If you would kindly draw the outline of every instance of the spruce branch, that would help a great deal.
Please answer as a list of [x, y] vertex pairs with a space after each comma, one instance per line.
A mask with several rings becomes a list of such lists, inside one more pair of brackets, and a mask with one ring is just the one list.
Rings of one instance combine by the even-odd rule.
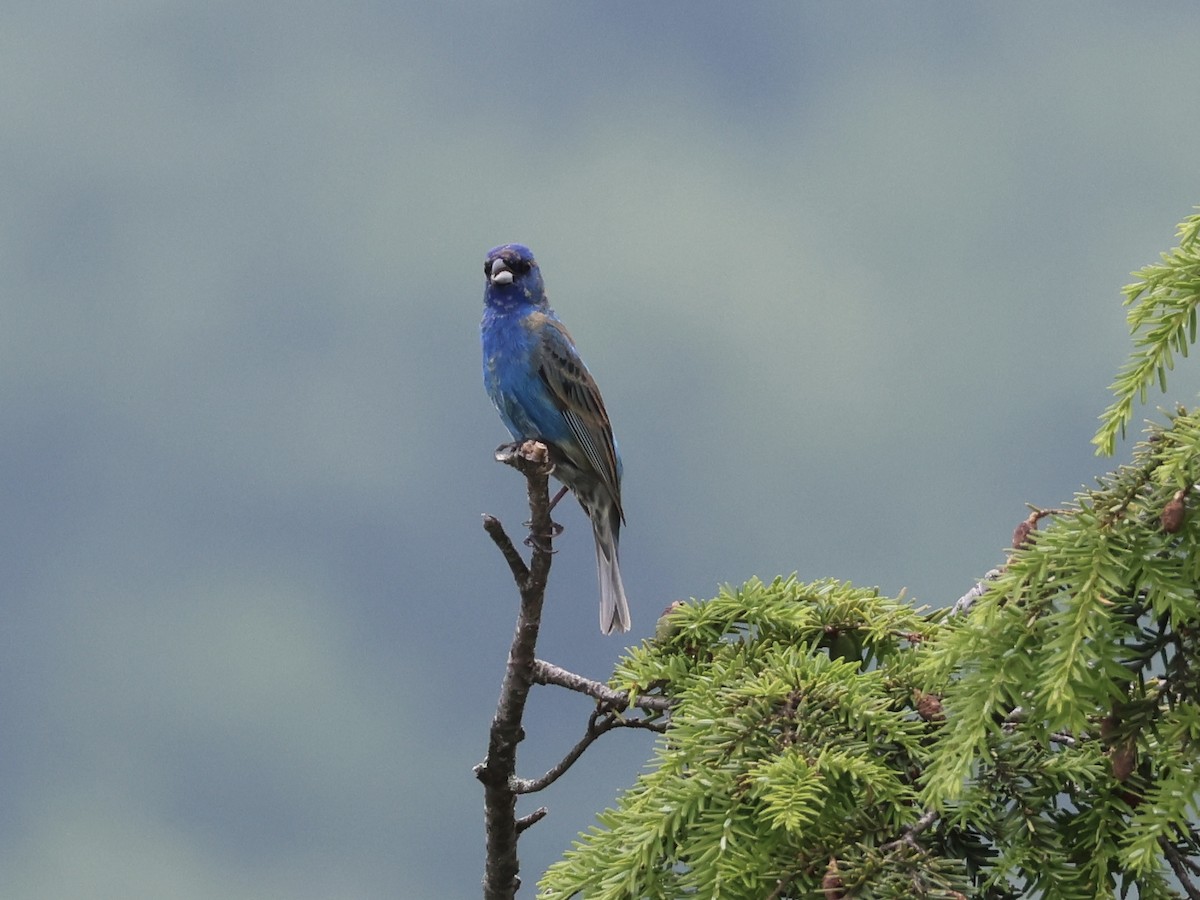
[[[1070, 515], [1072, 511], [1055, 508], [1041, 509], [1029, 503], [1030, 515], [1018, 524], [1013, 533], [1012, 544], [1013, 550], [1021, 550], [1030, 546], [1041, 520], [1050, 516], [1060, 517]], [[976, 601], [987, 591], [990, 582], [996, 581], [1004, 572], [1004, 565], [989, 570], [982, 579], [974, 585], [951, 606], [949, 616], [958, 616], [967, 614]]]
[[1124, 288], [1125, 304], [1130, 307], [1127, 317], [1135, 348], [1111, 387], [1116, 399], [1101, 416], [1102, 423], [1092, 441], [1098, 455], [1112, 455], [1118, 434], [1123, 437], [1133, 414], [1134, 401], [1146, 402], [1148, 388], [1157, 380], [1161, 391], [1166, 391], [1166, 372], [1173, 368], [1175, 354], [1186, 356], [1197, 335], [1197, 307], [1200, 303], [1200, 215], [1192, 215], [1180, 225], [1177, 232], [1179, 246], [1170, 252], [1162, 254], [1160, 263], [1148, 266], [1135, 273], [1138, 280]]
[[[1200, 544], [1200, 412], [1179, 408], [1132, 451], [1134, 458], [1058, 509], [1029, 508], [1002, 562], [946, 611], [925, 613], [896, 598], [830, 580], [801, 584], [794, 576], [722, 588], [717, 597], [675, 608], [654, 641], [632, 648], [609, 682], [630, 692], [614, 697], [612, 687], [561, 676], [539, 661], [537, 676], [599, 700], [582, 745], [623, 709], [604, 702], [640, 705], [642, 691], [671, 700], [665, 740], [656, 743], [656, 761], [542, 878], [545, 899], [690, 896], [934, 898], [1128, 895], [1200, 898], [1200, 842], [1195, 818], [1200, 792]], [[1180, 247], [1126, 290], [1135, 350], [1094, 443], [1106, 453], [1129, 420], [1133, 402], [1195, 342], [1200, 292], [1200, 215], [1180, 228]]]

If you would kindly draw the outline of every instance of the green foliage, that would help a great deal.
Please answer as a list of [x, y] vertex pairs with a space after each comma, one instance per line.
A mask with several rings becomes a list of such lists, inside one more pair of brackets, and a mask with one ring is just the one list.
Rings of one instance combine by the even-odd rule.
[[1101, 415], [1102, 424], [1093, 439], [1098, 454], [1109, 455], [1113, 453], [1118, 434], [1123, 437], [1132, 415], [1135, 397], [1145, 404], [1149, 386], [1156, 381], [1162, 391], [1166, 392], [1166, 372], [1173, 368], [1175, 355], [1186, 356], [1190, 345], [1195, 342], [1197, 330], [1197, 306], [1200, 302], [1200, 215], [1193, 215], [1178, 227], [1179, 246], [1169, 253], [1163, 253], [1161, 263], [1148, 266], [1134, 274], [1140, 280], [1124, 288], [1125, 302], [1129, 307], [1128, 320], [1136, 348], [1111, 388], [1117, 400]]
[[1200, 416], [1182, 413], [1136, 448], [1133, 463], [1104, 478], [1012, 558], [967, 616], [950, 619], [941, 630], [936, 652], [926, 654], [927, 679], [950, 678], [943, 699], [947, 722], [925, 772], [923, 802], [978, 827], [980, 815], [1004, 809], [987, 834], [1002, 849], [994, 878], [1016, 876], [1050, 896], [1095, 896], [1131, 883], [1153, 893], [1161, 880], [1166, 844], [1185, 857], [1200, 849], [1194, 827], [1200, 755], [1200, 653], [1200, 524], [1183, 509], [1176, 529], [1164, 516], [1171, 504], [1186, 504], [1200, 475]]
[[[1132, 460], [1041, 521], [971, 604], [930, 613], [840, 582], [756, 581], [670, 612], [654, 640], [631, 650], [615, 671], [613, 687], [672, 698], [669, 726], [655, 748], [655, 763], [542, 879], [542, 898], [671, 898], [926, 897], [1163, 898], [1200, 894], [1200, 517], [1192, 514], [1200, 472], [1200, 414], [1181, 409], [1134, 448]], [[1200, 215], [1180, 226], [1180, 247], [1126, 290], [1135, 345], [1094, 443], [1108, 453], [1151, 381], [1159, 380], [1196, 337], [1196, 307], [1200, 299]]]
[[[907, 605], [846, 584], [827, 582], [804, 585], [792, 578], [728, 588], [710, 602], [673, 611], [668, 638], [633, 649], [614, 675], [616, 688], [661, 691], [676, 700], [669, 729], [656, 748], [657, 766], [635, 784], [571, 853], [545, 875], [543, 897], [630, 898], [807, 896], [819, 889], [832, 859], [847, 890], [860, 885], [890, 896], [948, 896], [969, 886], [968, 865], [986, 858], [987, 851], [976, 840], [974, 854], [950, 854], [898, 839], [919, 816], [917, 775], [922, 769], [936, 725], [917, 711], [930, 686], [918, 679], [920, 650], [940, 626]], [[943, 848], [950, 838], [972, 846], [970, 829], [958, 828], [934, 837], [932, 847]]]

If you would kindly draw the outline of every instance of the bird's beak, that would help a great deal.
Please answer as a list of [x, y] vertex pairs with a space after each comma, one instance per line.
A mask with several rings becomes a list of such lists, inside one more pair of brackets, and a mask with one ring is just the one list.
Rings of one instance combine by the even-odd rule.
[[498, 258], [493, 261], [491, 268], [490, 280], [494, 284], [500, 284], [504, 285], [513, 283], [513, 272], [506, 265], [503, 259]]

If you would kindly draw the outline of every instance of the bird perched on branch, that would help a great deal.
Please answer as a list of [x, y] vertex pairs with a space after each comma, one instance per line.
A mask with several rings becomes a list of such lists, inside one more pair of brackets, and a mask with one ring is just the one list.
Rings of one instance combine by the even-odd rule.
[[610, 421], [596, 383], [577, 352], [573, 340], [548, 304], [541, 272], [529, 248], [508, 243], [490, 250], [485, 261], [484, 315], [481, 324], [484, 384], [492, 401], [515, 441], [536, 439], [547, 445], [553, 457], [555, 477], [574, 493], [593, 525], [600, 593], [600, 627], [604, 634], [630, 629], [630, 614], [619, 570], [618, 549], [620, 528], [624, 520], [620, 495], [622, 464]]

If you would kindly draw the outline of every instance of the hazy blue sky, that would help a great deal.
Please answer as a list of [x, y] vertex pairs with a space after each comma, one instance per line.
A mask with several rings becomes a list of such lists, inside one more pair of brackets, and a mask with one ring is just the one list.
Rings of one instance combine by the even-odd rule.
[[[537, 252], [553, 301], [603, 388], [625, 457], [624, 572], [640, 640], [665, 604], [756, 575], [836, 576], [945, 605], [998, 560], [1027, 502], [1056, 505], [1104, 468], [1087, 443], [1127, 344], [1119, 287], [1173, 242], [1174, 227], [1200, 200], [1200, 116], [1193, 87], [1200, 9], [1195, 3], [376, 3], [14, 2], [0, 10], [0, 523], [0, 896], [7, 898], [464, 898], [477, 896], [482, 863], [482, 793], [469, 770], [482, 756], [516, 607], [504, 565], [478, 524], [484, 510], [520, 530], [524, 483], [490, 456], [507, 436], [479, 385], [482, 258], [491, 245], [521, 240]], [[604, 678], [624, 643], [598, 634], [592, 542], [581, 513], [566, 504], [540, 655]], [[528, 887], [641, 767], [650, 750], [646, 735], [611, 734], [539, 802], [552, 813], [522, 840]], [[538, 775], [582, 733], [587, 704], [542, 690], [533, 695], [522, 772]], [[1172, 396], [1191, 401], [1200, 378], [1183, 371]]]

